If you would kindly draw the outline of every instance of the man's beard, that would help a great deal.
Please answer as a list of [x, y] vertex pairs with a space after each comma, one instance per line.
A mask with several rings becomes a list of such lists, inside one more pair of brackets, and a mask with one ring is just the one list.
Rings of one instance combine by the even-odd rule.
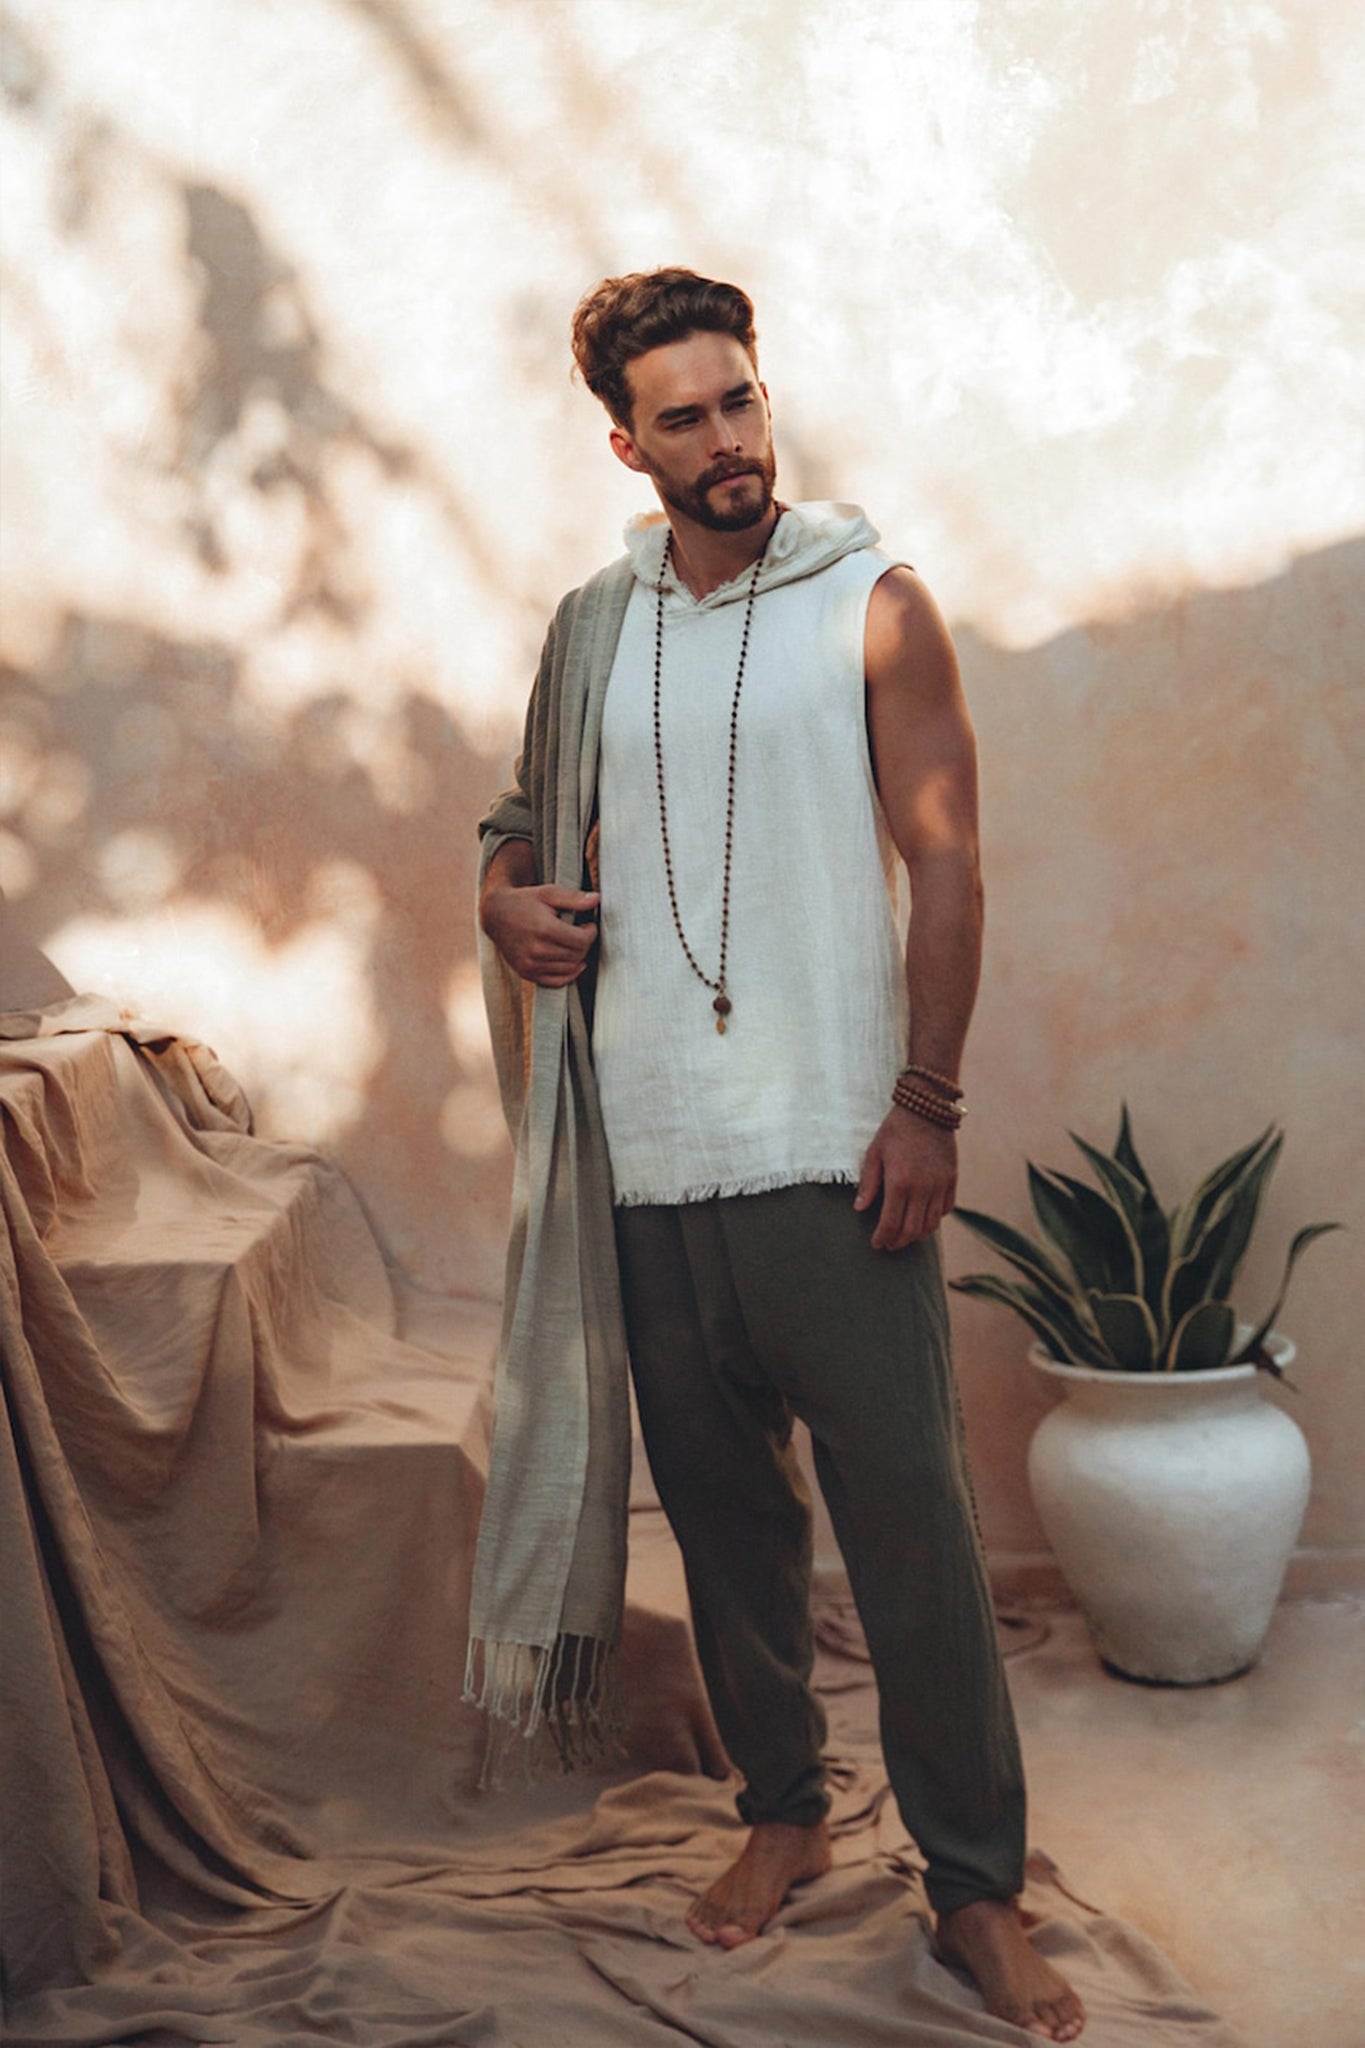
[[[651, 474], [666, 505], [707, 529], [718, 532], [736, 532], [746, 530], [762, 521], [771, 507], [776, 473], [775, 457], [770, 449], [763, 458], [738, 465], [717, 462], [692, 484], [684, 484], [656, 469]], [[708, 496], [711, 488], [730, 476], [753, 476], [760, 486], [757, 498], [747, 494], [724, 509], [718, 509]]]

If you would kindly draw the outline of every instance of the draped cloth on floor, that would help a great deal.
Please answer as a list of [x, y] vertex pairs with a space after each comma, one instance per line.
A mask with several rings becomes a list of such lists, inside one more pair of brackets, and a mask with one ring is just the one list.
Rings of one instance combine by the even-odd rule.
[[[614, 1246], [611, 1169], [591, 1065], [589, 1025], [580, 986], [534, 989], [517, 978], [481, 933], [481, 967], [503, 1107], [517, 1152], [490, 1470], [474, 1574], [466, 1696], [529, 1739], [548, 1731], [566, 1762], [592, 1755], [613, 1737], [612, 1651], [619, 1634], [625, 1576], [630, 1450], [627, 1355]], [[624, 558], [563, 599], [549, 630], [531, 700], [514, 788], [499, 798], [483, 821], [480, 884], [495, 853], [512, 837], [531, 841], [540, 881], [575, 889], [584, 886], [585, 847], [593, 812], [603, 703], [633, 578]]]

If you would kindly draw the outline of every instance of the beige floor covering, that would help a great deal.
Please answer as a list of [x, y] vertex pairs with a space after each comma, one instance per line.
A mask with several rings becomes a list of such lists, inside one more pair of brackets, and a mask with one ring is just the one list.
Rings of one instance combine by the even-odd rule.
[[[82, 1003], [0, 1022], [0, 1082], [9, 1255], [0, 1279], [7, 1430], [0, 1442], [0, 1535], [4, 1541], [3, 1936], [11, 2042], [353, 2044], [366, 2048], [780, 2048], [939, 2048], [1024, 2040], [930, 1956], [916, 1862], [881, 1778], [870, 1673], [831, 1607], [819, 1676], [830, 1706], [837, 1856], [833, 1872], [795, 1897], [765, 1937], [732, 1955], [703, 1950], [682, 1929], [684, 1902], [738, 1841], [728, 1785], [701, 1774], [709, 1740], [679, 1603], [676, 1562], [644, 1485], [637, 1510], [627, 1685], [636, 1714], [635, 1755], [610, 1774], [481, 1797], [471, 1792], [479, 1732], [456, 1696], [470, 1548], [481, 1489], [484, 1411], [480, 1376], [399, 1335], [383, 1263], [345, 1183], [310, 1152], [251, 1139], [231, 1081], [199, 1052]], [[1039, 1945], [1073, 1974], [1089, 2003], [1092, 2048], [1232, 2048], [1238, 2039], [1135, 1926], [1066, 1895], [1041, 1863], [1027, 1895]], [[1057, 1633], [1015, 1664], [1024, 1694], [1066, 1645]], [[1035, 1800], [1036, 1832], [1050, 1849], [1047, 1795]]]
[[1291, 1602], [1278, 1608], [1259, 1665], [1228, 1685], [1186, 1691], [1130, 1685], [1103, 1672], [1075, 1612], [1046, 1615], [1050, 1638], [1008, 1667], [1024, 1743], [1036, 1827], [1076, 1888], [1142, 1927], [1211, 2003], [1237, 2023], [1253, 2048], [1365, 2048], [1365, 1600]]

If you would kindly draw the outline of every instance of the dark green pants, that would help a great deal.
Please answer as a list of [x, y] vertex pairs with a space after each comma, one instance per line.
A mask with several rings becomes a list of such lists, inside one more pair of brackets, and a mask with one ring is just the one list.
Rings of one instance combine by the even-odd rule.
[[1018, 1743], [973, 1516], [953, 1380], [940, 1252], [936, 1238], [895, 1253], [871, 1251], [872, 1216], [853, 1212], [851, 1187], [814, 1185], [677, 1206], [618, 1209], [617, 1228], [626, 1316], [642, 1429], [657, 1490], [683, 1553], [702, 1668], [722, 1738], [745, 1779], [742, 1818], [814, 1824], [828, 1808], [821, 1754], [826, 1722], [811, 1688], [811, 1506], [791, 1441], [793, 1415], [810, 1427], [819, 1479], [849, 1574], [878, 1681], [882, 1751], [901, 1815], [928, 1862], [927, 1889], [937, 1911], [1021, 1889], [1026, 1811]]

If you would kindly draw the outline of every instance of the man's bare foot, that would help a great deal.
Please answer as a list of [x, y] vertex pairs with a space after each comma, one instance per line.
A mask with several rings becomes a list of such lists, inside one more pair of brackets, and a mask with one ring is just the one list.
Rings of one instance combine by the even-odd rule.
[[938, 1918], [935, 1949], [941, 1960], [964, 1971], [975, 1983], [990, 2013], [1056, 2042], [1070, 2042], [1080, 2037], [1085, 2021], [1084, 2005], [1064, 1977], [1031, 1946], [1014, 1901], [983, 1898]]
[[704, 1942], [730, 1949], [752, 1940], [778, 1911], [794, 1884], [822, 1875], [831, 1865], [831, 1852], [827, 1825], [823, 1821], [811, 1827], [772, 1822], [755, 1825], [739, 1858], [693, 1906], [687, 1914], [687, 1926]]

